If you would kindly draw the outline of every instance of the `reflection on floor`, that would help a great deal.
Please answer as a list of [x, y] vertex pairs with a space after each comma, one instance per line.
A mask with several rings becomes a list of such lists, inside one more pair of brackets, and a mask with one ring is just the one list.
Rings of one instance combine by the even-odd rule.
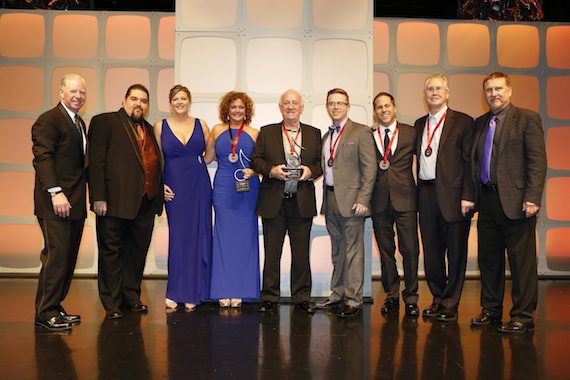
[[[311, 317], [296, 310], [290, 305], [281, 305], [276, 313], [266, 315], [258, 313], [256, 304], [247, 304], [240, 310], [220, 309], [214, 304], [204, 304], [192, 312], [177, 311], [167, 314], [163, 305], [166, 282], [162, 280], [144, 280], [143, 299], [149, 303], [149, 315], [128, 314], [122, 320], [106, 321], [97, 294], [97, 281], [89, 279], [75, 279], [65, 307], [69, 312], [81, 314], [83, 322], [66, 335], [50, 334], [36, 330], [33, 324], [33, 309], [36, 281], [32, 279], [5, 279], [0, 279], [0, 302], [4, 307], [0, 317], [0, 379], [187, 379], [282, 379], [286, 378], [317, 379], [568, 379], [570, 371], [569, 345], [570, 339], [570, 281], [541, 281], [535, 331], [531, 336], [502, 337], [493, 327], [471, 330], [468, 320], [479, 312], [479, 282], [474, 280], [466, 282], [457, 323], [446, 324], [407, 320], [402, 313], [386, 318], [379, 313], [384, 296], [377, 281], [373, 283], [374, 305], [366, 304], [360, 317], [342, 321], [333, 315], [320, 312]], [[420, 310], [431, 303], [426, 283], [420, 282]], [[506, 311], [510, 306], [510, 283], [506, 295]]]

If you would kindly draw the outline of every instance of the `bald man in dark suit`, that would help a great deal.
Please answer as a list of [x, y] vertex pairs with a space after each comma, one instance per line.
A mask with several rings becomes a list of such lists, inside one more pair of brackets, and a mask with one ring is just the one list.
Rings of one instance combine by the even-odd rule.
[[35, 171], [34, 210], [44, 237], [44, 248], [41, 254], [42, 267], [39, 275], [36, 299], [35, 324], [47, 330], [69, 330], [73, 324], [81, 323], [80, 315], [69, 315], [61, 304], [67, 295], [74, 272], [86, 216], [86, 160], [85, 155], [87, 140], [85, 132], [85, 124], [78, 113], [86, 101], [86, 89], [85, 80], [76, 74], [69, 74], [62, 77], [60, 91], [61, 102], [54, 108], [41, 115], [32, 127], [33, 155], [33, 164]]
[[540, 116], [532, 111], [515, 107], [510, 101], [512, 92], [510, 76], [496, 71], [483, 80], [483, 88], [490, 111], [477, 119], [472, 154], [474, 182], [479, 190], [477, 206], [479, 211], [478, 224], [478, 260], [482, 284], [481, 299], [482, 313], [470, 321], [475, 327], [501, 323], [505, 280], [505, 248], [508, 254], [512, 280], [512, 291], [513, 305], [510, 312], [511, 321], [499, 327], [501, 333], [524, 333], [534, 330], [533, 315], [537, 305], [538, 284], [536, 250], [536, 231], [537, 214], [540, 208], [547, 168], [543, 130]]

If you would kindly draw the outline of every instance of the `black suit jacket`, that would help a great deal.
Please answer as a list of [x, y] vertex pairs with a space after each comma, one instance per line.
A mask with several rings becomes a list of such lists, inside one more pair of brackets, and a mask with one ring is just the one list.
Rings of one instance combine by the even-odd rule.
[[[36, 121], [32, 127], [33, 155], [34, 153], [33, 165], [35, 169], [34, 212], [38, 217], [45, 219], [60, 219], [54, 212], [50, 195], [47, 189], [60, 186], [72, 206], [69, 219], [78, 220], [86, 218], [86, 176], [85, 159], [83, 151], [83, 141], [73, 121], [61, 103], [52, 109], [42, 114]], [[85, 123], [80, 119], [84, 135], [85, 133]]]
[[[271, 218], [276, 217], [281, 206], [283, 190], [285, 182], [274, 178], [268, 178], [271, 167], [285, 163], [285, 154], [283, 146], [282, 123], [262, 126], [253, 151], [251, 164], [255, 171], [263, 175], [257, 203], [257, 214], [265, 218]], [[316, 205], [315, 190], [313, 180], [322, 175], [321, 160], [321, 135], [320, 130], [309, 125], [301, 123], [302, 139], [301, 164], [309, 167], [312, 173], [312, 179], [298, 182], [297, 195], [297, 203], [301, 217], [311, 217], [316, 215]]]
[[[91, 122], [89, 132], [90, 145], [89, 154], [89, 184], [91, 207], [95, 201], [107, 201], [107, 215], [131, 220], [137, 217], [145, 191], [145, 173], [134, 130], [126, 113], [122, 107], [119, 111], [96, 115]], [[148, 122], [144, 121], [145, 128], [149, 130], [149, 135], [157, 153], [159, 161], [159, 168], [163, 167], [162, 159], [152, 126]], [[161, 214], [164, 200], [163, 191], [159, 191], [158, 195], [153, 199], [152, 208], [155, 213]], [[159, 189], [163, 188], [162, 170], [159, 170]]]
[[[471, 152], [473, 137], [473, 118], [463, 113], [449, 109], [444, 122], [438, 152], [436, 168], [436, 190], [439, 206], [444, 219], [448, 222], [458, 222], [464, 218], [461, 213], [461, 200], [475, 201], [475, 190], [472, 178], [471, 161]], [[418, 159], [417, 172], [419, 176], [421, 143], [426, 122], [427, 114], [414, 122], [417, 133], [417, 155]]]
[[[530, 110], [518, 108], [512, 105], [507, 109], [500, 136], [494, 136], [499, 139], [498, 152], [493, 162], [496, 172], [498, 192], [502, 208], [506, 216], [510, 219], [521, 219], [526, 218], [522, 209], [523, 202], [528, 201], [540, 206], [544, 187], [547, 165], [543, 128], [539, 114]], [[480, 163], [479, 149], [485, 138], [486, 128], [493, 114], [489, 112], [476, 119], [475, 123], [474, 142], [472, 155], [473, 171], [473, 181], [478, 190]]]
[[[371, 203], [373, 213], [384, 212], [389, 202], [396, 211], [400, 212], [409, 211], [413, 211], [417, 209], [417, 203], [416, 184], [414, 180], [412, 170], [413, 158], [416, 152], [416, 131], [412, 126], [398, 122], [398, 142], [394, 154], [388, 157], [391, 166], [386, 170], [382, 170], [378, 167]], [[383, 156], [376, 145], [377, 163], [383, 160]], [[383, 132], [383, 128], [379, 129]]]

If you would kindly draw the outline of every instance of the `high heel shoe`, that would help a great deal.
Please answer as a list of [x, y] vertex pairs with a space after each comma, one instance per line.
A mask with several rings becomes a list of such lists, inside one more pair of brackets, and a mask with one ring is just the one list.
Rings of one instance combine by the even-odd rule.
[[189, 303], [185, 303], [185, 310], [188, 311], [192, 311], [196, 308], [197, 304]]
[[165, 299], [165, 304], [167, 309], [176, 309], [178, 306], [177, 302], [174, 301], [168, 298]]
[[231, 299], [230, 303], [232, 308], [240, 308], [242, 304], [242, 300], [240, 299]]
[[219, 302], [220, 307], [222, 308], [226, 308], [230, 307], [231, 303], [230, 299], [220, 299]]

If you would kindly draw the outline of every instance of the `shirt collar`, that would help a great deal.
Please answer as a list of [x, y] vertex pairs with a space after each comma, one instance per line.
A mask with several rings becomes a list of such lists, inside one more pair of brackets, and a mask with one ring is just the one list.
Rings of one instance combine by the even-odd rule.
[[77, 114], [69, 109], [63, 102], [60, 102], [72, 120], [75, 122], [75, 117]]
[[434, 115], [429, 114], [428, 116], [431, 117], [435, 118], [436, 120], [440, 120], [444, 113], [448, 110], [448, 106], [446, 105], [439, 111]]

